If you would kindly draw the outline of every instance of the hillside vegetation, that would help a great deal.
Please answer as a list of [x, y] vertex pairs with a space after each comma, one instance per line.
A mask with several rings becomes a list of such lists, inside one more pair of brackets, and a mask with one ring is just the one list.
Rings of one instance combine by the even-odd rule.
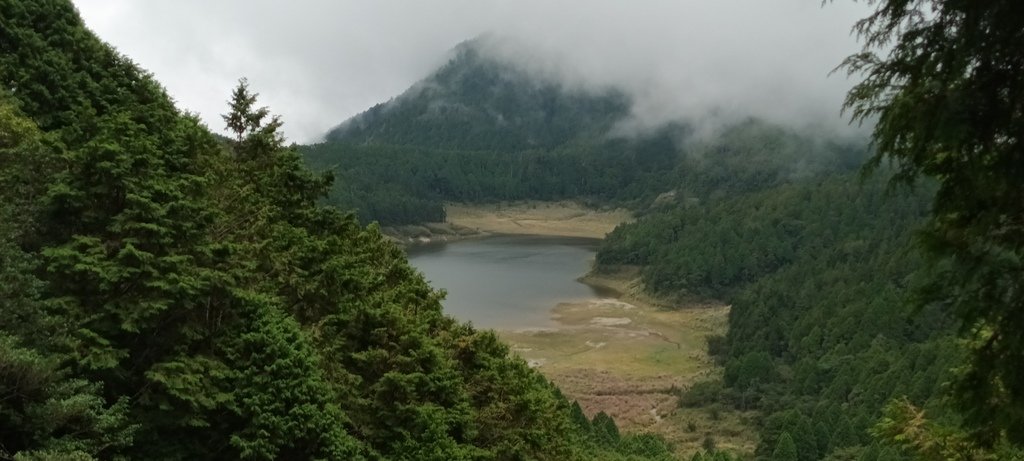
[[326, 135], [326, 141], [354, 144], [379, 144], [463, 151], [523, 151], [536, 149], [549, 150], [580, 140], [588, 141], [603, 135], [628, 114], [630, 102], [626, 95], [614, 89], [591, 91], [571, 87], [551, 78], [527, 71], [520, 66], [496, 57], [493, 49], [505, 45], [500, 37], [484, 36], [457, 45], [447, 63], [394, 99], [377, 105], [337, 126]]
[[682, 398], [687, 405], [715, 404], [762, 411], [760, 455], [768, 458], [786, 435], [797, 443], [798, 459], [900, 459], [896, 450], [872, 438], [868, 431], [881, 418], [883, 408], [893, 398], [904, 398], [941, 416], [950, 413], [941, 407], [950, 370], [960, 363], [950, 319], [934, 308], [914, 315], [906, 306], [908, 290], [921, 266], [921, 258], [911, 249], [911, 235], [924, 220], [928, 194], [924, 191], [907, 194], [886, 194], [883, 180], [861, 181], [853, 174], [810, 179], [759, 192], [731, 197], [704, 204], [658, 211], [617, 229], [607, 238], [598, 254], [599, 271], [625, 264], [641, 265], [644, 284], [655, 294], [685, 298], [713, 297], [731, 303], [728, 335], [708, 340], [711, 351], [725, 367], [724, 381], [699, 383]]
[[284, 147], [278, 120], [261, 107], [243, 82], [231, 97], [225, 120], [233, 139], [217, 139], [192, 116], [180, 112], [154, 79], [88, 31], [69, 1], [0, 1], [0, 195], [0, 459], [66, 459], [338, 459], [664, 459], [669, 451], [657, 437], [620, 436], [607, 416], [588, 422], [552, 385], [510, 354], [492, 333], [477, 331], [442, 315], [439, 296], [374, 227], [363, 228], [352, 215], [318, 204], [331, 185], [330, 177], [308, 173], [297, 151]]
[[604, 209], [629, 208], [637, 218], [616, 228], [600, 246], [595, 272], [640, 274], [630, 284], [661, 300], [716, 300], [729, 303], [729, 331], [707, 339], [707, 351], [722, 367], [721, 377], [657, 391], [678, 397], [684, 412], [706, 411], [712, 420], [728, 409], [752, 418], [760, 441], [754, 453], [725, 453], [709, 435], [692, 460], [851, 461], [1024, 459], [1024, 344], [1021, 287], [1024, 253], [1021, 129], [1024, 111], [1023, 2], [881, 1], [856, 29], [867, 46], [844, 65], [861, 78], [846, 100], [854, 120], [873, 123], [873, 143], [747, 118], [698, 132], [684, 121], [641, 132], [626, 131], [633, 103], [618, 89], [575, 88], [493, 56], [487, 38], [460, 44], [447, 64], [403, 94], [335, 127], [319, 145], [287, 147], [281, 125], [242, 80], [223, 110], [229, 138], [215, 136], [194, 116], [180, 111], [154, 78], [87, 30], [70, 0], [0, 1], [0, 460], [156, 459], [672, 460], [672, 447], [655, 434], [623, 434], [603, 411], [592, 418], [491, 333], [443, 315], [442, 293], [430, 287], [378, 227], [445, 220], [445, 202], [491, 204], [516, 200], [569, 200]]

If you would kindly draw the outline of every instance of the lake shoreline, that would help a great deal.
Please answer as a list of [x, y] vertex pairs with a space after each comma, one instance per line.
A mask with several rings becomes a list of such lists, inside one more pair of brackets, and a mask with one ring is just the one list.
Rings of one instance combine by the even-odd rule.
[[400, 247], [407, 249], [424, 245], [441, 244], [466, 240], [484, 238], [495, 235], [491, 233], [448, 222], [450, 223], [424, 223], [417, 225], [389, 226], [380, 228], [384, 236]]
[[395, 243], [405, 248], [506, 235], [523, 235], [584, 238], [601, 240], [618, 225], [632, 219], [632, 213], [623, 209], [595, 209], [573, 201], [548, 202], [530, 201], [519, 201], [496, 204], [466, 204], [452, 203], [446, 204], [447, 221], [442, 223], [432, 222], [415, 225], [391, 226], [383, 227], [382, 232]]
[[496, 204], [468, 204], [452, 203], [446, 204], [447, 221], [422, 223], [415, 225], [387, 226], [381, 228], [382, 233], [395, 244], [406, 249], [482, 238], [518, 235], [583, 238], [601, 240], [618, 225], [632, 219], [632, 213], [623, 209], [595, 209], [573, 201], [546, 202], [534, 201], [518, 201]]
[[679, 403], [681, 394], [696, 382], [720, 378], [722, 370], [706, 352], [707, 337], [726, 334], [730, 307], [721, 303], [705, 302], [681, 305], [669, 305], [636, 292], [643, 287], [630, 273], [598, 274], [591, 272], [578, 279], [583, 283], [609, 290], [614, 296], [572, 300], [559, 303], [551, 309], [555, 327], [496, 330], [500, 338], [510, 346], [513, 352], [556, 384], [569, 399], [577, 401], [589, 418], [600, 411], [610, 414], [623, 432], [650, 432], [662, 435], [675, 446], [679, 455], [699, 450], [705, 437], [711, 434], [721, 447], [740, 452], [752, 452], [757, 441], [750, 437], [753, 414], [718, 408], [714, 417], [704, 408], [682, 408]]
[[623, 209], [595, 209], [576, 202], [569, 201], [551, 202], [523, 201], [499, 204], [471, 205], [451, 203], [446, 205], [447, 219], [449, 223], [486, 233], [510, 235], [526, 235], [576, 237], [602, 239], [618, 225], [632, 219], [632, 213]]
[[[757, 441], [749, 437], [752, 415], [717, 408], [714, 418], [703, 408], [680, 408], [678, 396], [695, 382], [720, 378], [722, 371], [706, 353], [706, 337], [726, 334], [729, 306], [713, 302], [690, 302], [653, 297], [644, 290], [639, 266], [596, 267], [592, 257], [575, 281], [592, 288], [594, 295], [573, 298], [570, 294], [547, 309], [551, 323], [522, 328], [498, 328], [494, 330], [515, 354], [556, 384], [569, 399], [577, 401], [590, 418], [600, 410], [613, 416], [623, 432], [654, 432], [667, 438], [681, 455], [699, 449], [706, 436], [713, 435], [720, 447], [740, 452], [751, 452]], [[633, 218], [624, 212], [593, 210], [573, 202], [525, 203], [481, 206], [449, 205], [449, 223], [477, 232], [466, 236], [416, 239], [407, 249], [412, 254], [457, 241], [507, 236], [534, 236], [539, 239], [584, 238], [597, 245], [616, 226]]]

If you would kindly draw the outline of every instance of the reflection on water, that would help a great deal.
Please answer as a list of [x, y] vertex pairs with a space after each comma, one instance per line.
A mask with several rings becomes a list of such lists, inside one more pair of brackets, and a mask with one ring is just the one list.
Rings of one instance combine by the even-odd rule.
[[498, 236], [486, 238], [411, 248], [409, 255], [410, 263], [422, 272], [434, 287], [447, 290], [448, 294], [444, 304], [446, 312], [459, 320], [470, 321], [477, 327], [503, 329], [551, 326], [550, 311], [557, 303], [571, 300], [614, 295], [575, 281], [589, 270], [598, 242], [594, 239], [530, 236]]

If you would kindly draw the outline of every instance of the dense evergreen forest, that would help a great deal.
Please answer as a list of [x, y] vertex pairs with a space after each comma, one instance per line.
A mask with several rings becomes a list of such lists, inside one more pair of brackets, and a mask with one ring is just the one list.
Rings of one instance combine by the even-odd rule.
[[1020, 326], [1020, 185], [1015, 179], [1020, 163], [1021, 94], [1007, 89], [1021, 87], [1021, 3], [891, 2], [880, 2], [875, 13], [858, 24], [856, 30], [866, 42], [865, 51], [846, 60], [846, 70], [867, 75], [849, 94], [846, 106], [857, 121], [878, 122], [873, 131], [874, 153], [862, 175], [838, 174], [795, 180], [779, 187], [658, 210], [613, 231], [597, 256], [602, 270], [625, 264], [642, 266], [647, 289], [666, 296], [723, 298], [732, 304], [728, 336], [708, 339], [708, 348], [725, 366], [724, 379], [697, 384], [685, 394], [684, 405], [705, 405], [709, 402], [761, 411], [759, 459], [941, 460], [1024, 459], [1021, 410], [1020, 335], [1011, 331]]
[[643, 278], [649, 291], [673, 298], [710, 297], [731, 303], [729, 335], [709, 339], [709, 349], [725, 367], [724, 382], [704, 382], [691, 389], [682, 401], [688, 405], [717, 404], [762, 411], [760, 455], [768, 459], [784, 439], [794, 441], [799, 460], [838, 459], [882, 460], [903, 459], [895, 449], [872, 439], [869, 431], [881, 417], [884, 406], [894, 398], [907, 398], [912, 403], [944, 416], [942, 383], [949, 381], [949, 370], [961, 362], [952, 337], [952, 321], [943, 313], [933, 309], [913, 315], [906, 306], [906, 290], [921, 267], [921, 258], [911, 249], [912, 232], [922, 224], [927, 211], [928, 186], [914, 193], [887, 194], [881, 178], [862, 181], [852, 173], [806, 179], [762, 191], [655, 212], [615, 230], [601, 246], [598, 270], [611, 270], [622, 264], [643, 266]]
[[[672, 459], [671, 447], [655, 435], [621, 433], [604, 412], [591, 418], [495, 337], [443, 315], [441, 299], [379, 230], [379, 226], [445, 220], [444, 203], [575, 199], [593, 205], [630, 207], [638, 218], [612, 231], [599, 250], [596, 271], [638, 267], [646, 290], [665, 300], [719, 299], [731, 304], [728, 335], [708, 338], [708, 351], [723, 367], [723, 375], [682, 391], [681, 405], [757, 411], [757, 460], [963, 460], [1024, 459], [1024, 393], [1021, 289], [1024, 255], [1021, 145], [1024, 5], [1018, 1], [968, 2], [883, 0], [857, 30], [867, 47], [844, 67], [865, 77], [848, 96], [850, 116], [873, 125], [872, 143], [747, 119], [701, 134], [682, 122], [643, 132], [623, 132], [632, 104], [616, 89], [575, 89], [488, 55], [487, 38], [461, 44], [446, 65], [403, 94], [334, 128], [319, 145], [286, 146], [275, 118], [243, 80], [224, 106], [228, 138], [216, 136], [194, 116], [180, 111], [153, 77], [89, 32], [69, 0], [0, 1], [0, 460], [199, 459], [615, 460]], [[693, 454], [694, 461], [733, 459], [731, 454], [713, 451]]]
[[530, 199], [541, 200], [584, 199], [592, 203], [632, 205], [652, 200], [657, 191], [665, 189], [667, 174], [677, 161], [670, 133], [640, 141], [626, 140], [563, 147], [553, 151], [496, 152], [492, 151], [457, 151], [389, 145], [355, 145], [339, 143], [326, 143], [300, 148], [311, 168], [317, 171], [330, 171], [337, 179], [327, 202], [343, 209], [354, 209], [363, 222], [377, 221], [384, 225], [445, 221], [444, 201], [480, 203]]
[[663, 193], [674, 196], [677, 201], [698, 201], [713, 197], [772, 187], [790, 179], [852, 169], [866, 159], [863, 142], [849, 139], [821, 139], [755, 119], [750, 119], [727, 127], [713, 137], [694, 137], [684, 125], [672, 125], [639, 137], [600, 138], [547, 150], [509, 151], [469, 151], [383, 144], [356, 145], [342, 142], [330, 142], [298, 147], [313, 171], [328, 171], [337, 178], [326, 202], [343, 209], [354, 209], [363, 222], [377, 221], [383, 225], [444, 221], [444, 202], [485, 203], [521, 200], [578, 200], [596, 207], [616, 206], [639, 210], [649, 209]]
[[0, 2], [0, 233], [0, 459], [36, 460], [137, 459], [437, 459], [668, 459], [668, 448], [657, 436], [620, 436], [612, 420], [603, 414], [590, 421], [552, 385], [517, 358], [494, 336], [443, 316], [437, 292], [431, 289], [375, 227], [363, 228], [352, 215], [319, 204], [332, 180], [307, 172], [297, 151], [283, 146], [280, 123], [242, 82], [225, 107], [225, 123], [233, 135], [227, 142], [178, 109], [155, 80], [86, 29], [72, 4], [61, 0]]
[[553, 78], [529, 71], [496, 56], [495, 49], [506, 45], [502, 39], [486, 35], [462, 43], [452, 50], [449, 62], [393, 100], [375, 106], [332, 129], [326, 136], [326, 141], [359, 144], [382, 144], [414, 146], [451, 150], [512, 152], [536, 149], [551, 149], [568, 144], [575, 140], [589, 140], [603, 135], [630, 111], [630, 102], [626, 94], [611, 88], [593, 91], [570, 87]]
[[360, 219], [390, 225], [444, 220], [444, 201], [483, 203], [519, 200], [581, 200], [596, 206], [621, 206], [638, 210], [647, 209], [661, 193], [676, 193], [690, 200], [765, 188], [794, 178], [856, 168], [866, 160], [863, 140], [829, 134], [799, 132], [756, 119], [740, 120], [710, 134], [697, 134], [687, 123], [670, 123], [648, 131], [626, 131], [631, 100], [619, 91], [572, 88], [535, 73], [527, 72], [490, 52], [493, 38], [483, 37], [460, 44], [447, 64], [397, 97], [356, 116], [332, 130], [322, 143], [297, 147], [313, 171], [330, 171], [337, 179], [327, 201], [342, 209], [355, 209]]

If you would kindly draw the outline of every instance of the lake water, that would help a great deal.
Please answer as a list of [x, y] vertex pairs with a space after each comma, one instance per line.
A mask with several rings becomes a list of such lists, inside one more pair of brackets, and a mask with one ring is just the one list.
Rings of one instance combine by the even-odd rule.
[[443, 304], [447, 313], [460, 320], [469, 321], [480, 328], [509, 329], [552, 326], [554, 322], [550, 319], [551, 309], [561, 302], [611, 295], [607, 292], [591, 287], [575, 280], [589, 271], [599, 241], [591, 239], [531, 236], [496, 236], [484, 238], [410, 248], [409, 262], [423, 273], [433, 287], [447, 289], [448, 295]]

